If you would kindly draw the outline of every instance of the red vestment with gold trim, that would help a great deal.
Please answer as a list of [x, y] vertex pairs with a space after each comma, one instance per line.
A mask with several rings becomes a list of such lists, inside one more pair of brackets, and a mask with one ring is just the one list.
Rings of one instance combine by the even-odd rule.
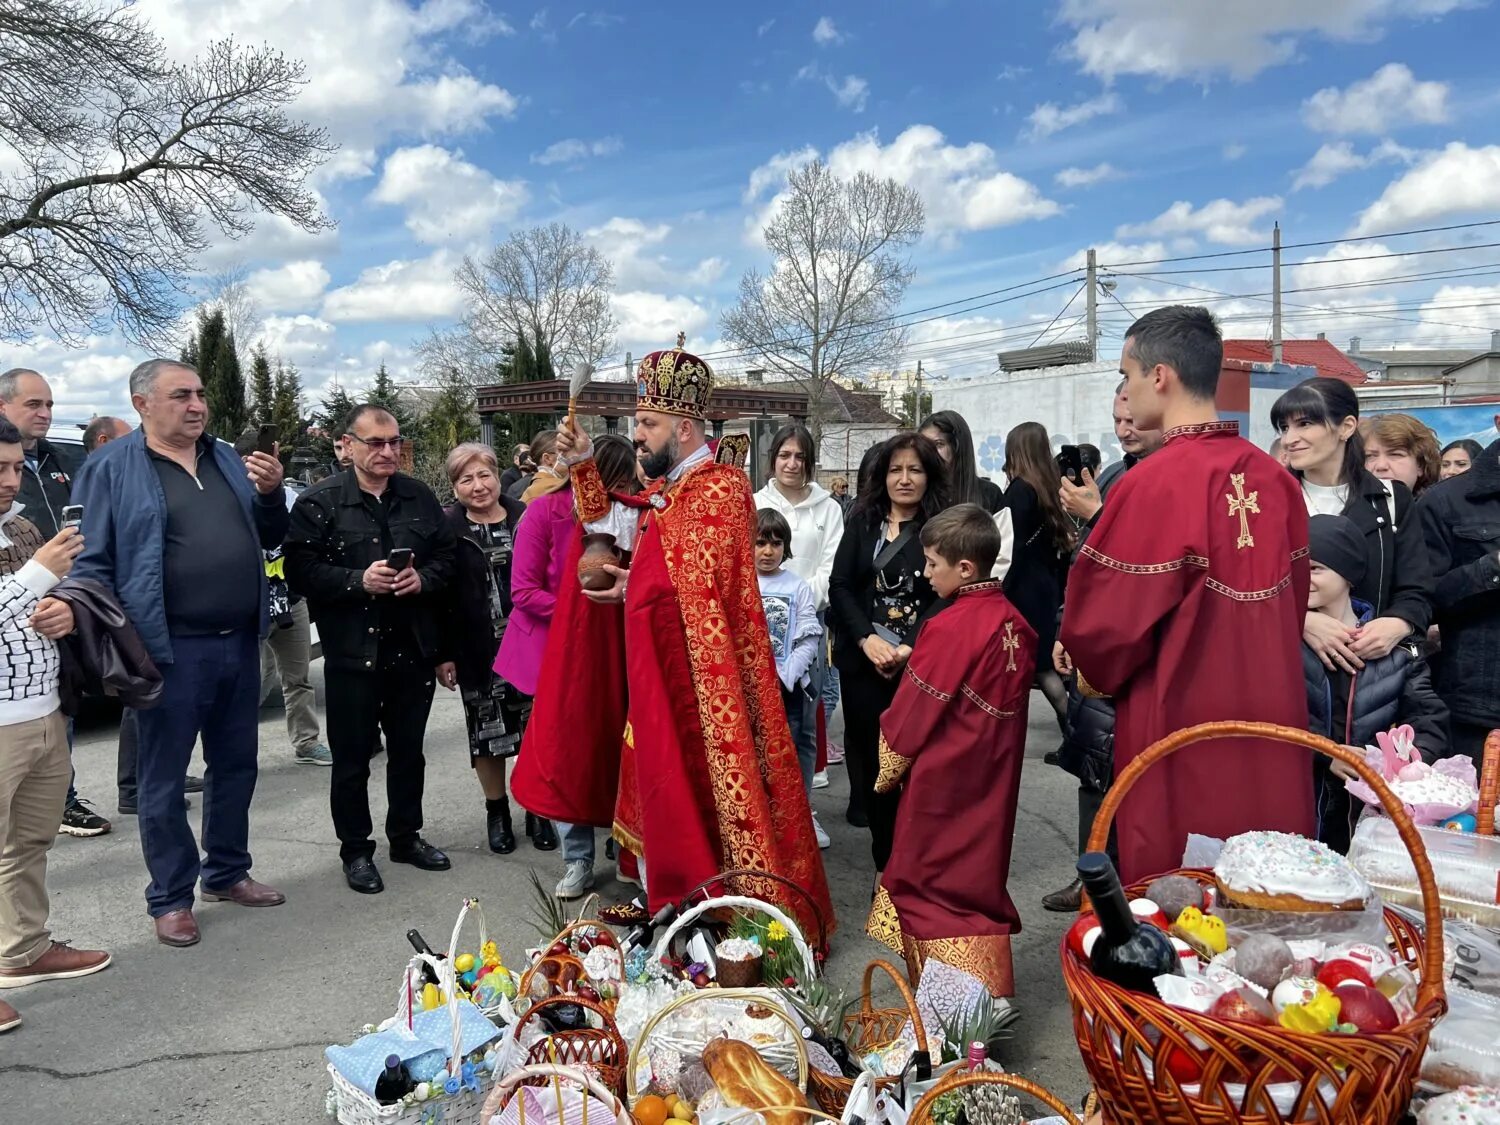
[[[1307, 513], [1295, 477], [1238, 435], [1235, 423], [1209, 423], [1169, 431], [1165, 446], [1120, 479], [1070, 573], [1060, 638], [1086, 685], [1113, 698], [1116, 706], [1115, 763], [1117, 773], [1154, 742], [1179, 729], [1210, 721], [1261, 721], [1305, 729], [1308, 717], [1300, 647], [1310, 581]], [[1188, 833], [1224, 838], [1249, 830], [1269, 829], [1308, 835], [1315, 831], [1312, 762], [1306, 750], [1255, 739], [1232, 739], [1192, 747], [1152, 767], [1125, 799], [1117, 819], [1121, 876], [1129, 882], [1180, 866]]]
[[952, 604], [923, 625], [891, 706], [881, 716], [881, 771], [876, 790], [889, 791], [905, 776], [892, 853], [883, 873], [868, 932], [903, 955], [918, 976], [928, 956], [982, 979], [993, 996], [1014, 995], [1010, 937], [1022, 927], [1007, 886], [1035, 660], [1036, 635], [994, 581], [963, 587]]

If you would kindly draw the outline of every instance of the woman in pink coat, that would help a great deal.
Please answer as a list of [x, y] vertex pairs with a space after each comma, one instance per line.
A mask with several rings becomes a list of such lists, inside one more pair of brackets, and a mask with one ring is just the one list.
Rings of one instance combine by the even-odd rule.
[[[558, 592], [563, 579], [571, 537], [576, 526], [571, 489], [565, 480], [559, 488], [531, 500], [516, 530], [511, 575], [512, 610], [494, 665], [494, 671], [521, 691], [535, 696]], [[528, 812], [526, 819], [527, 834], [538, 850], [551, 851], [558, 847], [557, 833], [551, 822]]]

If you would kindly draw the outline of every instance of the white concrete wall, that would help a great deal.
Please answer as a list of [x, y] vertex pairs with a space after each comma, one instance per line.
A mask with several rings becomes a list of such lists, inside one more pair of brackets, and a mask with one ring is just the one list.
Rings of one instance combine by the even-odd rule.
[[836, 475], [848, 477], [852, 489], [862, 457], [869, 448], [886, 440], [899, 431], [893, 427], [863, 424], [834, 424], [824, 425], [819, 453], [818, 478], [825, 481]]

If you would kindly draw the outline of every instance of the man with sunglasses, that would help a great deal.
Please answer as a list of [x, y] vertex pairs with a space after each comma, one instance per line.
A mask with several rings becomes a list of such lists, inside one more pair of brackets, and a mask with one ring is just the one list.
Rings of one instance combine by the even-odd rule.
[[305, 490], [294, 506], [284, 552], [286, 575], [292, 591], [305, 597], [319, 632], [325, 665], [327, 732], [333, 759], [330, 800], [346, 881], [358, 893], [375, 894], [385, 889], [374, 858], [368, 786], [372, 745], [383, 728], [388, 752], [386, 829], [391, 859], [427, 870], [448, 870], [449, 857], [420, 837], [425, 769], [423, 742], [434, 691], [443, 596], [454, 571], [456, 541], [435, 494], [426, 485], [399, 471], [404, 441], [395, 417], [375, 404], [356, 405], [345, 420], [343, 438], [352, 466]]

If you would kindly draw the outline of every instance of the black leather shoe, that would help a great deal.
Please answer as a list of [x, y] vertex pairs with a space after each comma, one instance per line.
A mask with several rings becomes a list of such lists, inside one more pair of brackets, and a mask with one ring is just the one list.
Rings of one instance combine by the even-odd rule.
[[372, 859], [368, 857], [361, 857], [344, 863], [343, 868], [348, 885], [352, 890], [364, 894], [380, 894], [384, 889], [383, 881]]
[[1044, 753], [1044, 764], [1051, 766], [1055, 766], [1060, 765], [1060, 751], [1055, 750]]
[[487, 830], [489, 847], [494, 852], [501, 854], [510, 854], [516, 850], [517, 844], [512, 825], [510, 809], [508, 803], [496, 811], [487, 813]]
[[444, 852], [418, 837], [415, 841], [401, 848], [393, 846], [390, 853], [391, 861], [410, 864], [423, 870], [434, 871], [447, 870], [451, 868], [451, 862]]
[[1054, 912], [1070, 913], [1076, 912], [1080, 909], [1082, 897], [1082, 885], [1080, 880], [1075, 879], [1070, 885], [1060, 890], [1044, 896], [1042, 902], [1044, 909]]
[[543, 851], [552, 851], [558, 849], [559, 841], [555, 828], [550, 820], [538, 817], [537, 832], [532, 838], [535, 849]]
[[861, 828], [869, 828], [869, 822], [868, 817], [864, 810], [850, 807], [846, 813], [846, 820], [850, 825]]

